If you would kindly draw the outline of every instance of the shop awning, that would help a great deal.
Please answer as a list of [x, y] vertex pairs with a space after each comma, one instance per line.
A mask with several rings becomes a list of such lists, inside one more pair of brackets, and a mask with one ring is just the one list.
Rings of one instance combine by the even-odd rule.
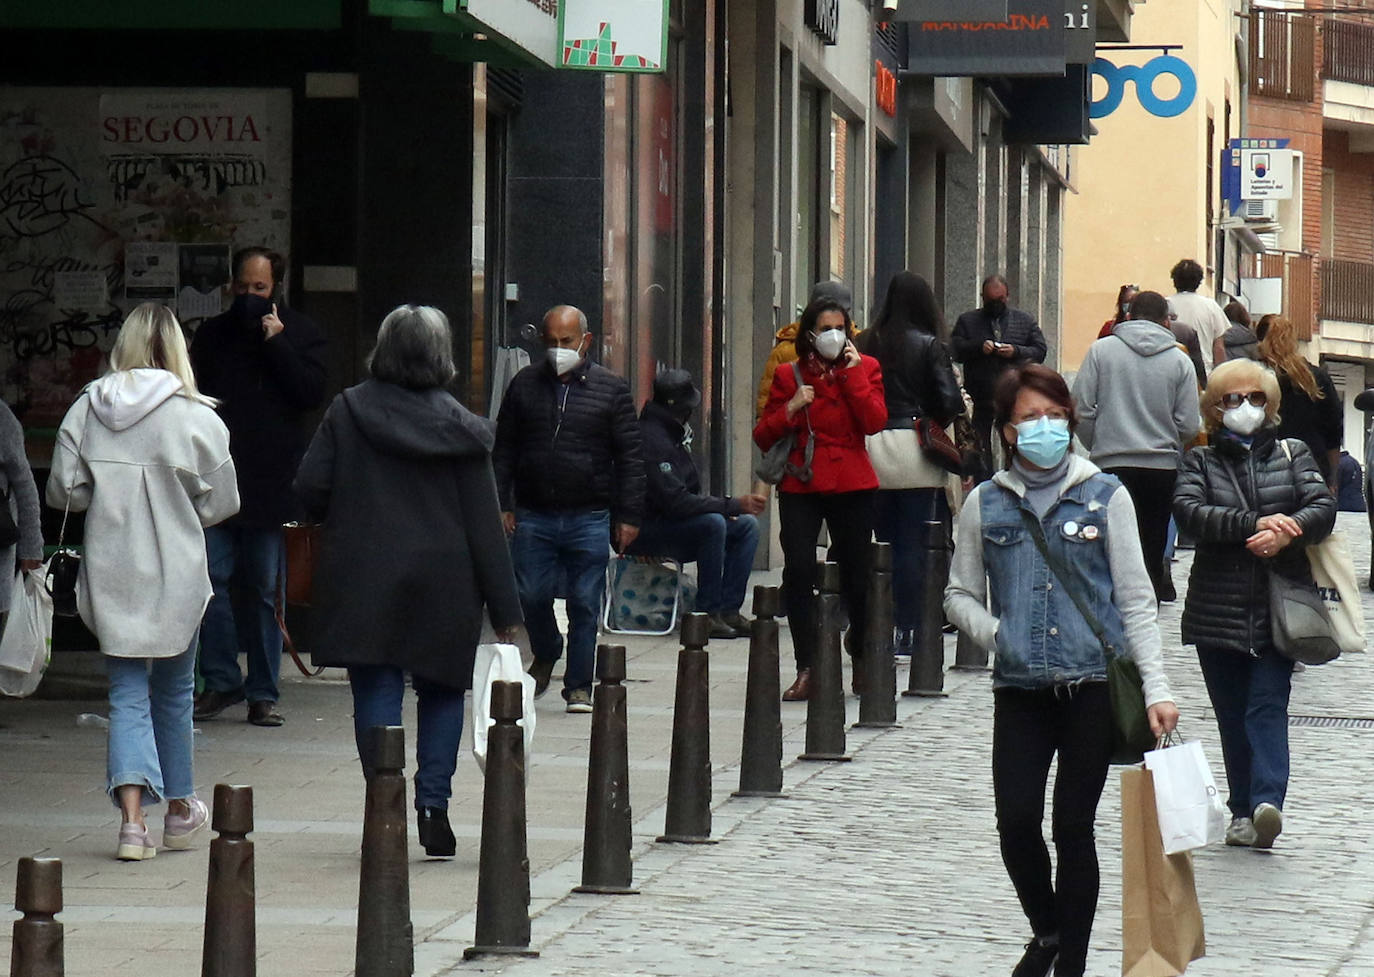
[[193, 0], [46, 0], [40, 3], [18, 1], [0, 4], [0, 29], [203, 30], [279, 29], [284, 30], [336, 30], [342, 26], [341, 0]]
[[368, 12], [374, 16], [389, 18], [394, 29], [423, 31], [432, 34], [432, 45], [437, 52], [458, 61], [479, 62], [512, 67], [553, 67], [557, 46], [557, 8], [553, 0], [368, 0]]

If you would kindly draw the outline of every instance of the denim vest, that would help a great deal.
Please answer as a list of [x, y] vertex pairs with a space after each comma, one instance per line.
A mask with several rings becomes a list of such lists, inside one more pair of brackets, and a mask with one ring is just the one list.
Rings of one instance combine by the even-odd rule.
[[[1106, 679], [1106, 660], [1099, 640], [1040, 553], [1020, 514], [1023, 508], [1035, 518], [1027, 503], [1012, 491], [993, 482], [980, 491], [983, 561], [989, 581], [992, 613], [999, 618], [994, 669], [994, 687], [1042, 688]], [[1120, 484], [1114, 476], [1098, 473], [1066, 489], [1042, 520], [1048, 549], [1075, 576], [1075, 583], [1100, 623], [1113, 649], [1124, 651], [1124, 625], [1112, 599], [1113, 587], [1107, 550], [1107, 503]]]

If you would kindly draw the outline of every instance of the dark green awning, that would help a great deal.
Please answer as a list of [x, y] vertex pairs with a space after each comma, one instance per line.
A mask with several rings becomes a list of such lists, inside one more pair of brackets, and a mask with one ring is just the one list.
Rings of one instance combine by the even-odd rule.
[[189, 0], [42, 0], [0, 0], [0, 28], [20, 29], [181, 30], [248, 29], [335, 30], [341, 27], [341, 0]]

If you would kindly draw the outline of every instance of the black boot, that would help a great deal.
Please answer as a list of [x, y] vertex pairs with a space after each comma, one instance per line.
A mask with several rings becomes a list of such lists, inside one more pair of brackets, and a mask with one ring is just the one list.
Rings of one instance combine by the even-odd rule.
[[435, 807], [422, 807], [417, 810], [417, 821], [419, 840], [427, 855], [434, 857], [453, 857], [456, 851], [456, 840], [449, 823], [446, 810]]

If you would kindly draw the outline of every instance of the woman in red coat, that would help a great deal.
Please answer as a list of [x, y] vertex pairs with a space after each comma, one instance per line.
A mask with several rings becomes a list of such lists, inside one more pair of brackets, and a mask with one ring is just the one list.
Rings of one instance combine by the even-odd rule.
[[816, 549], [822, 521], [829, 530], [835, 560], [839, 563], [850, 623], [846, 646], [853, 658], [862, 651], [877, 479], [865, 449], [865, 436], [883, 430], [887, 416], [879, 361], [859, 353], [853, 343], [853, 326], [847, 309], [830, 298], [813, 300], [803, 313], [795, 339], [802, 382], [799, 387], [794, 369], [782, 367], [775, 373], [768, 401], [752, 436], [764, 452], [792, 430], [799, 436], [789, 461], [795, 471], [804, 467], [806, 443], [814, 437], [814, 452], [810, 476], [787, 474], [778, 487], [781, 543], [784, 555], [783, 585], [798, 672], [797, 679], [782, 697], [789, 701], [806, 700], [810, 693], [810, 670], [818, 639], [813, 596], [816, 580]]

